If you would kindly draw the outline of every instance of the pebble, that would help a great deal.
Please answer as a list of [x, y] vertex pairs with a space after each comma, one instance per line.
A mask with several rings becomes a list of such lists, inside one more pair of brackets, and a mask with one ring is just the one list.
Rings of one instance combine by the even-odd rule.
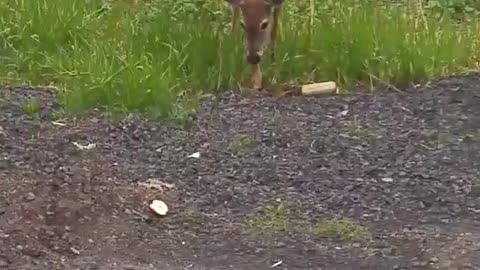
[[424, 202], [422, 201], [419, 202], [419, 207], [423, 209], [427, 207], [426, 206]]
[[73, 247], [70, 248], [70, 249], [74, 254], [79, 255], [80, 253], [81, 252], [77, 249]]
[[34, 194], [31, 192], [30, 192], [25, 196], [27, 197], [25, 197], [27, 201], [31, 201], [35, 200], [36, 197], [35, 194]]
[[389, 177], [386, 177], [381, 179], [383, 182], [387, 182], [388, 183], [393, 182], [393, 179]]
[[[158, 138], [153, 137], [151, 141], [164, 141], [167, 146], [162, 151], [161, 160], [157, 161], [154, 149], [161, 149], [161, 145], [135, 152], [143, 143], [133, 142], [122, 134], [132, 133], [128, 130], [118, 132], [117, 139], [108, 142], [119, 142], [120, 147], [127, 143], [133, 147], [128, 160], [138, 160], [138, 165], [132, 166], [132, 176], [136, 171], [140, 175], [161, 172], [167, 179], [183, 177], [178, 181], [186, 191], [195, 195], [185, 198], [189, 205], [206, 206], [202, 211], [209, 212], [218, 205], [222, 209], [231, 210], [221, 204], [226, 192], [229, 198], [234, 197], [230, 202], [232, 207], [240, 206], [244, 199], [249, 207], [275, 197], [287, 190], [293, 194], [291, 201], [298, 200], [305, 203], [306, 218], [315, 219], [341, 213], [358, 206], [359, 211], [352, 211], [351, 216], [361, 219], [362, 215], [371, 220], [367, 213], [376, 213], [375, 208], [386, 212], [393, 211], [401, 218], [405, 214], [405, 220], [410, 220], [418, 216], [430, 218], [443, 214], [450, 215], [441, 209], [438, 214], [426, 212], [425, 208], [429, 207], [434, 201], [436, 196], [452, 196], [446, 193], [449, 189], [460, 190], [468, 183], [448, 186], [446, 180], [448, 173], [457, 173], [459, 178], [470, 179], [468, 172], [452, 170], [442, 174], [442, 162], [437, 167], [435, 161], [445, 153], [417, 147], [421, 142], [416, 133], [423, 129], [429, 128], [430, 122], [443, 116], [436, 114], [434, 119], [424, 120], [424, 115], [415, 116], [404, 123], [400, 119], [411, 116], [403, 112], [398, 118], [391, 114], [396, 110], [384, 110], [378, 120], [372, 113], [367, 111], [365, 117], [361, 115], [359, 124], [375, 130], [377, 122], [391, 120], [397, 126], [385, 128], [385, 133], [392, 137], [375, 140], [370, 147], [369, 137], [358, 140], [345, 139], [332, 136], [333, 132], [340, 132], [336, 121], [323, 121], [325, 115], [315, 109], [325, 106], [305, 107], [305, 111], [312, 111], [312, 115], [302, 116], [302, 104], [298, 103], [290, 107], [290, 101], [279, 105], [272, 103], [265, 112], [269, 115], [273, 108], [291, 108], [286, 110], [281, 110], [281, 124], [264, 118], [258, 111], [233, 119], [235, 113], [244, 114], [242, 106], [235, 106], [231, 114], [225, 111], [223, 115], [211, 117], [199, 122], [198, 126], [206, 129], [210, 126], [217, 127], [221, 137], [206, 130], [197, 137], [193, 136], [191, 141], [178, 143], [185, 144], [187, 150], [195, 151], [199, 140], [203, 142], [203, 135], [211, 144], [212, 154], [207, 160], [203, 160], [205, 167], [212, 161], [209, 171], [213, 177], [199, 181], [197, 169], [175, 162], [177, 155], [172, 149], [177, 146], [177, 140], [171, 139], [162, 140], [163, 126], [159, 132], [153, 132], [152, 136], [158, 133]], [[242, 156], [237, 158], [230, 158], [230, 154], [224, 152], [222, 139], [231, 135], [235, 128], [244, 128], [245, 132], [260, 133], [259, 129], [267, 129], [280, 130], [276, 136], [266, 134], [265, 146]], [[322, 147], [320, 154], [310, 154], [305, 150], [314, 138], [319, 138], [317, 145]], [[418, 176], [409, 176], [420, 170], [431, 170], [438, 168], [438, 172], [431, 172], [435, 176], [425, 180]], [[358, 111], [369, 105], [370, 98], [362, 104], [350, 109], [349, 117], [363, 112]], [[418, 130], [407, 138], [398, 136], [398, 130], [410, 128]], [[278, 155], [277, 160], [270, 161], [266, 164], [257, 159], [257, 153], [268, 157]], [[39, 201], [45, 195], [35, 191], [39, 199], [32, 192], [23, 199]], [[247, 119], [255, 126], [251, 130], [241, 123], [237, 125], [234, 121]], [[408, 249], [405, 255], [400, 248], [398, 256], [408, 256], [410, 261], [415, 254]], [[471, 196], [480, 196], [480, 184], [472, 188]], [[400, 149], [411, 146], [416, 151], [406, 154], [402, 154]], [[370, 164], [378, 169], [369, 172], [365, 171], [362, 164]], [[395, 155], [406, 155], [399, 165], [394, 164]], [[443, 263], [445, 258], [427, 258], [432, 262]], [[130, 150], [118, 147], [118, 155], [122, 156]], [[382, 108], [381, 101], [372, 106], [373, 112]], [[239, 187], [229, 191], [225, 187], [237, 182]], [[288, 113], [298, 112], [300, 118], [289, 118]], [[291, 141], [293, 150], [288, 151], [284, 141]], [[77, 254], [84, 251], [78, 247], [68, 251]], [[290, 124], [297, 126], [297, 130], [288, 131]], [[122, 166], [125, 160], [118, 158], [118, 166]], [[3, 262], [0, 254], [0, 265], [9, 263], [5, 258]], [[310, 159], [303, 163], [303, 152]], [[385, 224], [392, 224], [398, 220], [386, 220]], [[146, 162], [141, 156], [152, 156]], [[24, 243], [26, 249], [30, 248], [31, 243]], [[249, 159], [244, 163], [239, 159], [244, 157]], [[69, 159], [58, 164], [70, 164]], [[126, 209], [124, 214], [132, 214], [131, 210]], [[110, 177], [107, 171], [106, 176], [100, 173], [100, 177]], [[290, 236], [287, 240], [287, 246], [291, 245]], [[219, 123], [223, 116], [226, 124]], [[47, 235], [54, 235], [53, 231], [47, 231]], [[292, 159], [290, 163], [285, 162], [287, 157]], [[430, 195], [430, 188], [437, 192]], [[395, 230], [387, 226], [383, 227], [387, 230]], [[444, 106], [446, 111], [450, 110], [450, 106]], [[199, 148], [208, 148], [206, 143]], [[452, 154], [452, 159], [456, 161], [456, 155]], [[59, 140], [60, 135], [51, 139]], [[370, 126], [361, 121], [369, 121]], [[388, 146], [393, 146], [392, 150], [387, 150]], [[361, 247], [356, 242], [353, 247]], [[404, 219], [397, 222], [405, 224]], [[187, 177], [194, 171], [192, 178]], [[367, 145], [359, 141], [368, 141]], [[56, 140], [50, 145], [57, 145]], [[250, 181], [247, 177], [258, 180]], [[92, 244], [94, 239], [87, 239]], [[233, 211], [232, 220], [236, 218]], [[383, 172], [390, 169], [391, 173]], [[351, 142], [354, 148], [349, 148]], [[429, 174], [422, 174], [424, 178]], [[472, 153], [474, 157], [479, 155]], [[273, 175], [277, 173], [282, 176]], [[206, 121], [211, 118], [211, 122]], [[448, 223], [448, 219], [443, 220]]]

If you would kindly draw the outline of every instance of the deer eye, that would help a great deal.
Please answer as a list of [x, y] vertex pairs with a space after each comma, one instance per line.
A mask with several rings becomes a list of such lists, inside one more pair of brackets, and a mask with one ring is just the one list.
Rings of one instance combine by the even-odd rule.
[[260, 28], [261, 30], [265, 30], [268, 26], [268, 22], [269, 24], [268, 20], [264, 20], [266, 21], [262, 21], [260, 24]]

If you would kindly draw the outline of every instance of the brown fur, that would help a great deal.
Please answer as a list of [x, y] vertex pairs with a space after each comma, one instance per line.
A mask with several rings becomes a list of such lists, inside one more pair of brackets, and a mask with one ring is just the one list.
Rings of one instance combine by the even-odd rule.
[[265, 49], [270, 48], [272, 60], [274, 60], [274, 51], [280, 8], [284, 1], [285, 0], [224, 0], [232, 5], [233, 10], [232, 27], [232, 31], [236, 32], [238, 27], [240, 16], [243, 18], [243, 27], [246, 34], [246, 39], [247, 59], [250, 64], [254, 65], [254, 88], [261, 88], [261, 71], [259, 67], [259, 63]]

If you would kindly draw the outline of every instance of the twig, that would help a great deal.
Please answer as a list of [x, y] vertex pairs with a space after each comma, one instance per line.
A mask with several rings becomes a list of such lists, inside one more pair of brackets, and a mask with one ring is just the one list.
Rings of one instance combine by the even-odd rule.
[[131, 212], [147, 222], [150, 222], [151, 220], [151, 218], [137, 211], [132, 209]]
[[280, 260], [279, 261], [271, 265], [270, 268], [273, 268], [281, 265], [283, 262], [284, 261]]
[[384, 81], [381, 79], [372, 74], [369, 74], [369, 77], [372, 78], [378, 82], [402, 94], [406, 95], [406, 93], [395, 86], [385, 81]]
[[309, 150], [310, 152], [316, 154], [318, 154], [318, 152], [314, 150], [314, 144], [316, 143], [317, 139], [315, 139], [310, 143]]

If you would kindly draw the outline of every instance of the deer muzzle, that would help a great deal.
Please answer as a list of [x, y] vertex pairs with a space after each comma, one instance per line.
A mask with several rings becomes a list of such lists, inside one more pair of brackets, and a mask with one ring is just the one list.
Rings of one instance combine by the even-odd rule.
[[263, 50], [257, 51], [253, 50], [255, 51], [249, 51], [247, 55], [247, 62], [250, 64], [254, 65], [258, 64], [261, 60], [263, 54]]
[[261, 60], [261, 56], [257, 53], [249, 53], [247, 56], [247, 60], [249, 64], [255, 65], [259, 63]]

